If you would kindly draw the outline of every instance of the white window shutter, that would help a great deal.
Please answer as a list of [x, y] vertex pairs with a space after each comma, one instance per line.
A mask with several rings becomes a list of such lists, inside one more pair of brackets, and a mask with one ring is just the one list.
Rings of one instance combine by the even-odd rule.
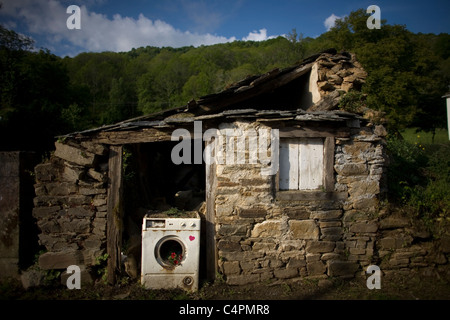
[[293, 190], [298, 189], [298, 167], [299, 163], [298, 152], [298, 144], [291, 140], [285, 140], [280, 142], [279, 165], [279, 188], [282, 190]]
[[289, 184], [289, 189], [294, 190], [299, 188], [299, 178], [298, 180], [299, 174], [299, 147], [298, 143], [290, 143], [289, 146], [289, 177], [290, 175]]
[[323, 139], [305, 139], [301, 141], [299, 149], [299, 157], [300, 161], [299, 170], [299, 190], [313, 190], [318, 188], [323, 185]]

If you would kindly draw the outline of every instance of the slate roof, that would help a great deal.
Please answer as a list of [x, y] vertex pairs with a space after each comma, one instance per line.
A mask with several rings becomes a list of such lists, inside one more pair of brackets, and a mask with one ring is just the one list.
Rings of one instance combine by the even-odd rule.
[[[142, 128], [165, 128], [180, 124], [190, 123], [196, 121], [214, 119], [228, 119], [245, 118], [257, 121], [284, 120], [311, 121], [344, 121], [361, 117], [355, 114], [339, 110], [332, 110], [320, 108], [320, 104], [326, 103], [327, 96], [307, 110], [287, 108], [281, 104], [275, 107], [265, 108], [254, 107], [242, 108], [249, 101], [260, 96], [269, 94], [297, 79], [309, 73], [316, 60], [324, 53], [335, 55], [331, 58], [338, 60], [350, 60], [350, 55], [346, 53], [337, 54], [336, 49], [329, 49], [305, 59], [294, 66], [283, 69], [274, 69], [261, 75], [250, 76], [228, 87], [220, 92], [201, 97], [197, 100], [191, 100], [186, 105], [143, 116], [96, 128], [68, 134], [60, 137], [73, 137], [79, 135], [88, 135], [100, 132], [131, 130]], [[335, 91], [328, 99], [336, 97], [339, 93]]]

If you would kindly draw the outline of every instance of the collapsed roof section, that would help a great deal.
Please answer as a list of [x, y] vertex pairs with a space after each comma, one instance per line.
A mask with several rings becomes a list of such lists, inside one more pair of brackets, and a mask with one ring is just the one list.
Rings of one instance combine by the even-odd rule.
[[192, 100], [183, 106], [127, 120], [114, 124], [69, 134], [61, 137], [72, 138], [85, 138], [100, 132], [127, 131], [148, 128], [160, 129], [174, 127], [196, 121], [213, 119], [217, 120], [243, 118], [255, 121], [280, 121], [284, 120], [305, 121], [344, 121], [359, 118], [356, 114], [339, 110], [338, 105], [342, 96], [351, 89], [359, 90], [364, 82], [367, 74], [356, 60], [354, 55], [346, 52], [337, 53], [335, 49], [329, 49], [310, 57], [293, 66], [283, 69], [275, 69], [261, 75], [251, 76], [229, 86], [220, 92], [201, 97], [197, 100]]

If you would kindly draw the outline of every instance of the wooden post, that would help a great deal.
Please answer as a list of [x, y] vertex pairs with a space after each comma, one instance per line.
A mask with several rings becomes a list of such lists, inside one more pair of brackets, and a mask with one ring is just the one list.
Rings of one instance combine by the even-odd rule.
[[121, 266], [120, 261], [121, 256], [120, 255], [122, 236], [122, 182], [123, 178], [122, 169], [122, 158], [123, 146], [110, 146], [110, 149], [108, 165], [109, 166], [108, 179], [109, 186], [107, 196], [107, 252], [109, 256], [107, 267], [107, 279], [109, 284], [115, 284], [116, 278], [116, 271], [120, 270]]
[[[214, 281], [216, 276], [218, 263], [217, 262], [216, 237], [215, 234], [215, 203], [216, 181], [216, 165], [214, 162], [210, 164], [206, 163], [206, 233], [205, 231], [206, 239], [205, 243], [206, 245], [206, 276], [208, 281]], [[215, 143], [214, 140], [209, 143]]]
[[324, 143], [324, 187], [327, 192], [333, 192], [335, 184], [334, 172], [335, 138], [333, 137], [326, 137]]
[[446, 98], [447, 115], [447, 119], [448, 131], [449, 141], [450, 139], [450, 93], [447, 93]]

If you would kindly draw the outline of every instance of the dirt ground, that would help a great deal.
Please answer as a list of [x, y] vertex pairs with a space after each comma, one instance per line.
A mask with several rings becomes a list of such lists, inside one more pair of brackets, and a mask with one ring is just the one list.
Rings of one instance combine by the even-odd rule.
[[450, 300], [450, 278], [438, 274], [424, 275], [420, 273], [410, 273], [406, 274], [395, 274], [381, 275], [381, 288], [369, 290], [366, 285], [366, 278], [362, 275], [352, 279], [329, 278], [325, 279], [292, 279], [281, 282], [269, 282], [239, 286], [230, 286], [220, 279], [213, 283], [203, 282], [198, 292], [194, 293], [187, 293], [182, 290], [151, 290], [145, 289], [136, 281], [123, 278], [114, 286], [106, 285], [101, 282], [87, 286], [82, 286], [81, 290], [69, 290], [65, 286], [53, 284], [24, 290], [20, 282], [12, 279], [0, 283], [0, 300], [349, 300]]

